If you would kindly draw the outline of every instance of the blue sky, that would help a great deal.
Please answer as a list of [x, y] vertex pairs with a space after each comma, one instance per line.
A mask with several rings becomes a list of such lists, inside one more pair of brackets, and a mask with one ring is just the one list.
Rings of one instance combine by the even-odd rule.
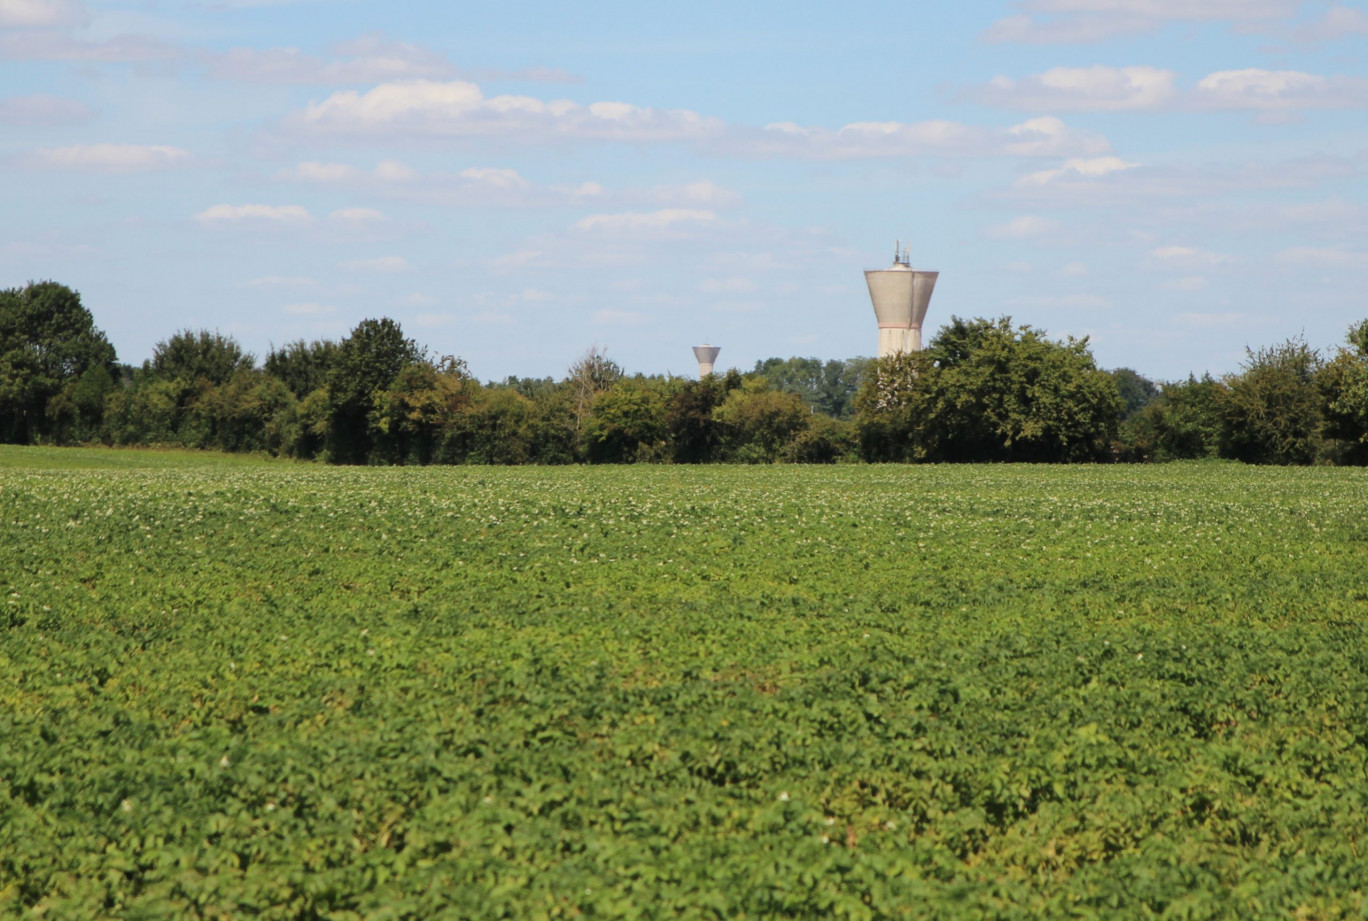
[[932, 331], [951, 316], [1009, 316], [1057, 335], [1089, 335], [1099, 363], [1166, 379], [1236, 370], [1245, 350], [1297, 335], [1328, 350], [1368, 311], [1368, 17], [1361, 4], [1294, 0], [1028, 0], [952, 4], [522, 3], [0, 0], [0, 287], [48, 277], [75, 286], [125, 361], [139, 362], [177, 328], [230, 332], [256, 354], [296, 338], [342, 337], [361, 318], [390, 315], [436, 353], [463, 356], [479, 378], [557, 375], [594, 343], [632, 371], [692, 373], [692, 344], [720, 344], [720, 369], [791, 354], [841, 358], [874, 353], [877, 333], [860, 270], [888, 264], [895, 238], [909, 242], [914, 266], [942, 272], [926, 323]]

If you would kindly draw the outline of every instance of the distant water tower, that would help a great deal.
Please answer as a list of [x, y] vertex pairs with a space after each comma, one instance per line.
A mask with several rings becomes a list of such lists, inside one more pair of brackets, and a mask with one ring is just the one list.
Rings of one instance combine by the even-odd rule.
[[698, 362], [698, 372], [700, 380], [713, 373], [716, 359], [721, 348], [705, 344], [693, 347], [693, 352]]
[[898, 241], [895, 245], [894, 262], [891, 268], [882, 270], [865, 270], [865, 276], [879, 327], [878, 358], [922, 350], [922, 325], [939, 272], [933, 271], [918, 271], [911, 268], [909, 250]]

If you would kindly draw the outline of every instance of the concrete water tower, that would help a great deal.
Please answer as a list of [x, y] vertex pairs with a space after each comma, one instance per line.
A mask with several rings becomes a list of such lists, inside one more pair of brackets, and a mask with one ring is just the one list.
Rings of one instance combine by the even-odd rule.
[[895, 244], [894, 262], [891, 268], [880, 270], [865, 270], [865, 276], [879, 327], [878, 358], [922, 350], [922, 325], [938, 275], [937, 271], [919, 271], [911, 268], [909, 251], [898, 240]]
[[700, 380], [714, 372], [714, 364], [721, 348], [705, 344], [693, 347], [693, 352], [698, 362], [698, 372]]

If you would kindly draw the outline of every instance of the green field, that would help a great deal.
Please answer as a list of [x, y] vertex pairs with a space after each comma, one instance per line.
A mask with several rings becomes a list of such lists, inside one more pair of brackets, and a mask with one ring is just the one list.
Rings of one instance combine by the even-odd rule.
[[0, 914], [51, 918], [132, 917], [478, 918], [815, 916], [965, 918], [1098, 917], [1363, 918], [1368, 901], [1368, 474], [1354, 469], [1273, 469], [1214, 464], [1126, 467], [895, 467], [339, 468], [172, 453], [0, 448]]

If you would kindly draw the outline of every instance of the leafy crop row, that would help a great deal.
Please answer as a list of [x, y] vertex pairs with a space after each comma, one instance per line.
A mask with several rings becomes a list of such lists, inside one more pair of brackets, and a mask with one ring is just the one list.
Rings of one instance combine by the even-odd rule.
[[1358, 471], [1201, 465], [1148, 468], [1009, 467], [326, 469], [281, 464], [128, 462], [8, 448], [0, 460], [0, 913], [72, 917], [811, 917], [1358, 917], [1368, 910], [1368, 604], [1364, 477]]

